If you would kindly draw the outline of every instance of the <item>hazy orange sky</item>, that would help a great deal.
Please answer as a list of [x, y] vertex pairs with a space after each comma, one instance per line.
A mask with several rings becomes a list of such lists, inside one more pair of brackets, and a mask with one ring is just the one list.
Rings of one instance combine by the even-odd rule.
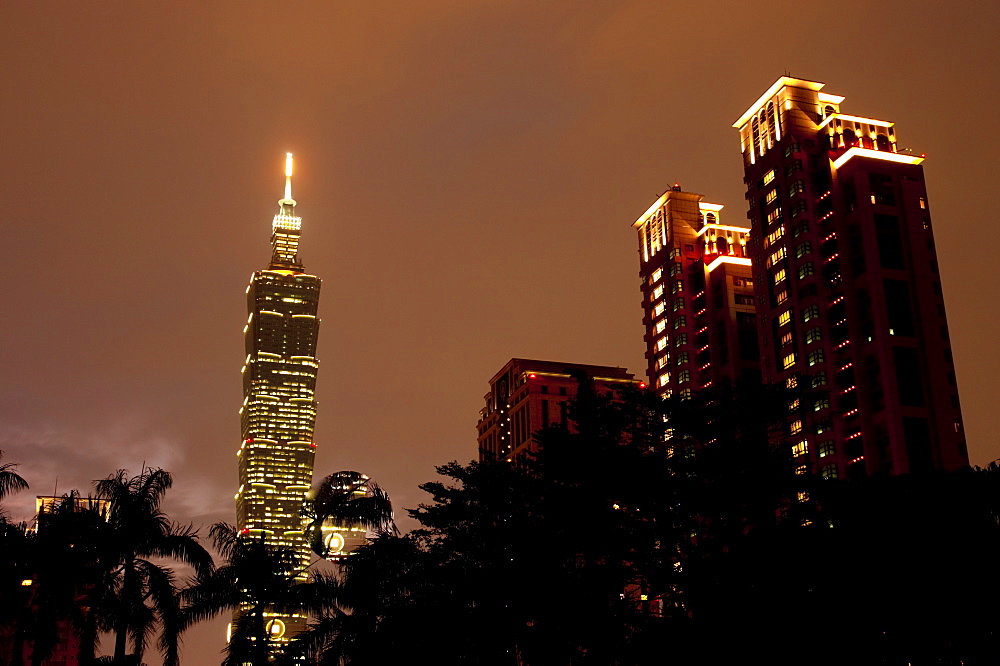
[[[623, 366], [640, 375], [644, 370], [636, 242], [630, 225], [673, 181], [725, 206], [725, 220], [745, 220], [739, 140], [731, 123], [782, 73], [827, 82], [828, 92], [845, 95], [844, 112], [896, 121], [900, 145], [928, 155], [925, 168], [972, 461], [980, 465], [1000, 456], [994, 380], [1000, 373], [994, 266], [1000, 265], [993, 213], [999, 174], [997, 3], [958, 4], [962, 14], [946, 15], [938, 2], [746, 3], [447, 1], [411, 3], [245, 2], [5, 2], [0, 9], [0, 59], [2, 131], [3, 324], [0, 328], [0, 447], [33, 486], [5, 504], [15, 519], [30, 517], [34, 495], [80, 488], [120, 467], [163, 466], [177, 477], [166, 506], [177, 519], [203, 525], [234, 518], [246, 283], [269, 259], [270, 222], [282, 193], [284, 152], [296, 154], [295, 197], [304, 220], [301, 259], [322, 278], [317, 475], [350, 468], [374, 476], [402, 509], [423, 501], [417, 485], [434, 477], [433, 465], [476, 456], [475, 425], [489, 378], [512, 356]], [[218, 665], [225, 620], [192, 631], [184, 656], [185, 666]]]

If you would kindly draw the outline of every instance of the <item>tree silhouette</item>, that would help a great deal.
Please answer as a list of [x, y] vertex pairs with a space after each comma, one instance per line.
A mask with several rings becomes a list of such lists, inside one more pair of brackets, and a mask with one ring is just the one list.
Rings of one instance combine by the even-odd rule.
[[[4, 463], [0, 465], [0, 501], [11, 494], [29, 488], [28, 484], [16, 471], [17, 465], [13, 463]], [[0, 519], [6, 519], [4, 514], [0, 513]], [[3, 456], [3, 451], [0, 451], [0, 460]]]
[[213, 570], [205, 572], [180, 594], [182, 606], [176, 626], [178, 635], [194, 624], [228, 612], [236, 615], [223, 666], [235, 666], [246, 663], [263, 664], [280, 655], [281, 650], [269, 633], [265, 613], [305, 612], [319, 615], [330, 609], [335, 602], [338, 588], [335, 582], [327, 576], [311, 573], [308, 582], [300, 583], [296, 580], [303, 571], [294, 550], [269, 545], [261, 538], [241, 533], [233, 526], [226, 523], [216, 523], [210, 530], [211, 540], [224, 561]]
[[120, 470], [106, 478], [95, 482], [97, 497], [108, 500], [107, 533], [103, 555], [104, 577], [100, 585], [101, 594], [95, 602], [95, 610], [101, 620], [101, 628], [112, 632], [115, 637], [114, 664], [124, 664], [130, 642], [135, 661], [140, 662], [154, 629], [159, 625], [164, 627], [160, 648], [164, 654], [164, 663], [169, 666], [177, 662], [176, 632], [169, 628], [176, 622], [177, 611], [175, 574], [171, 568], [154, 563], [150, 558], [171, 558], [192, 566], [197, 573], [204, 574], [212, 569], [212, 557], [199, 543], [195, 531], [189, 526], [180, 526], [170, 521], [160, 507], [164, 495], [172, 484], [172, 475], [161, 469], [144, 469], [140, 475], [129, 478], [127, 470]]
[[4, 603], [0, 605], [0, 625], [12, 629], [13, 662], [20, 663], [26, 646], [30, 649], [32, 664], [45, 663], [60, 640], [71, 640], [67, 632], [72, 632], [79, 643], [82, 661], [86, 662], [93, 658], [98, 636], [97, 617], [90, 611], [101, 576], [103, 546], [107, 537], [107, 524], [91, 500], [82, 498], [74, 491], [40, 512], [34, 529], [26, 524], [0, 526], [0, 568]]
[[377, 534], [398, 534], [393, 518], [393, 511], [389, 495], [374, 481], [359, 472], [341, 471], [327, 476], [319, 483], [318, 488], [306, 502], [305, 515], [308, 521], [307, 531], [310, 535], [312, 551], [325, 558], [329, 555], [328, 546], [324, 541], [323, 526], [334, 526], [340, 529], [360, 528]]

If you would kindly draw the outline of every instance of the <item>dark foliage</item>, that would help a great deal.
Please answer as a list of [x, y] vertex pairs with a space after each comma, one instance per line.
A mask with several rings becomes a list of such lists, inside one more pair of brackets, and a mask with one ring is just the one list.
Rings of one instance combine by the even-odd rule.
[[792, 467], [790, 452], [771, 446], [772, 436], [794, 399], [808, 400], [787, 389], [750, 390], [722, 387], [691, 400], [660, 400], [645, 392], [626, 393], [614, 400], [597, 394], [584, 382], [570, 415], [576, 431], [555, 427], [537, 433], [538, 458], [511, 464], [495, 460], [438, 467], [443, 479], [422, 485], [432, 500], [410, 512], [424, 527], [406, 537], [382, 537], [347, 562], [342, 573], [337, 611], [324, 617], [308, 635], [311, 654], [326, 664], [380, 664], [428, 654], [442, 664], [705, 664], [760, 661], [772, 664], [992, 664], [999, 618], [992, 564], [1000, 555], [1000, 468], [849, 481], [819, 480]]
[[[59, 641], [79, 641], [81, 663], [92, 663], [100, 632], [112, 632], [115, 637], [115, 655], [104, 659], [118, 664], [139, 663], [155, 630], [167, 628], [177, 618], [176, 585], [173, 570], [149, 558], [178, 560], [205, 572], [211, 565], [211, 557], [198, 543], [193, 530], [173, 524], [158, 507], [171, 482], [170, 474], [153, 468], [132, 479], [123, 470], [95, 483], [99, 499], [82, 498], [74, 490], [40, 513], [35, 526], [0, 524], [0, 619], [7, 632], [2, 636], [5, 662], [20, 664], [30, 652], [32, 664], [46, 664]], [[161, 646], [166, 666], [177, 662], [177, 651], [172, 631], [164, 631]]]

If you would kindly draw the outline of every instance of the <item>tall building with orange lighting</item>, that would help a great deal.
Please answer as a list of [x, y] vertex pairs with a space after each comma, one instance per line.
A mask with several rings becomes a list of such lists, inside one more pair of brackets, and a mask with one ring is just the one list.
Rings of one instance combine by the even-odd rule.
[[480, 459], [497, 459], [512, 462], [537, 452], [537, 444], [533, 437], [534, 432], [554, 424], [559, 424], [573, 430], [573, 424], [568, 411], [570, 402], [576, 397], [580, 378], [591, 380], [596, 391], [603, 394], [615, 394], [626, 385], [634, 385], [644, 388], [646, 384], [634, 379], [634, 375], [623, 368], [514, 358], [502, 367], [490, 380], [490, 390], [485, 396], [485, 402], [477, 425]]
[[956, 468], [969, 464], [922, 164], [924, 157], [903, 149], [893, 122], [841, 112], [844, 97], [824, 92], [822, 83], [783, 76], [768, 89], [734, 123], [740, 134], [751, 228], [748, 254], [752, 261], [764, 381], [811, 389], [810, 397], [790, 406], [784, 436], [801, 472], [815, 471], [827, 478]]
[[661, 395], [691, 396], [701, 390], [725, 383], [732, 385], [745, 381], [758, 382], [760, 378], [753, 280], [747, 246], [749, 229], [741, 225], [722, 223], [722, 205], [705, 202], [703, 195], [685, 192], [676, 185], [655, 201], [632, 225], [638, 234], [641, 289], [643, 296], [647, 373], [650, 385]]
[[[321, 278], [305, 273], [298, 252], [302, 220], [295, 212], [296, 201], [291, 197], [292, 155], [287, 155], [285, 192], [272, 223], [272, 257], [267, 269], [253, 273], [247, 291], [249, 317], [244, 329], [246, 357], [243, 373], [244, 403], [240, 410], [243, 440], [239, 450], [239, 490], [236, 496], [238, 526], [244, 534], [260, 537], [271, 545], [295, 550], [300, 566], [288, 574], [304, 582], [311, 552], [303, 528], [301, 510], [312, 480], [316, 444], [313, 439], [316, 411], [315, 389], [318, 366], [316, 347], [320, 321], [317, 316]], [[280, 642], [305, 626], [306, 615], [294, 613], [273, 613], [268, 622], [272, 638]]]

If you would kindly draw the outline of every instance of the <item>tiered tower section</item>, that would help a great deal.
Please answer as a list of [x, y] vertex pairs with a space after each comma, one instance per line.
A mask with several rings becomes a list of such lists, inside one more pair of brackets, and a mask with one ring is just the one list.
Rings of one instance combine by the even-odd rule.
[[[267, 269], [253, 273], [247, 290], [249, 318], [245, 329], [246, 359], [243, 371], [244, 402], [240, 411], [243, 441], [238, 454], [240, 485], [236, 498], [238, 527], [246, 534], [258, 536], [270, 544], [295, 550], [301, 566], [291, 574], [304, 581], [310, 556], [301, 513], [305, 495], [311, 486], [316, 445], [313, 440], [316, 411], [315, 388], [318, 365], [316, 351], [319, 323], [317, 315], [321, 278], [305, 273], [297, 253], [302, 219], [295, 215], [295, 200], [291, 198], [292, 154], [287, 155], [285, 192], [272, 225], [272, 259]], [[274, 639], [293, 632], [306, 618], [276, 616], [271, 629]]]

